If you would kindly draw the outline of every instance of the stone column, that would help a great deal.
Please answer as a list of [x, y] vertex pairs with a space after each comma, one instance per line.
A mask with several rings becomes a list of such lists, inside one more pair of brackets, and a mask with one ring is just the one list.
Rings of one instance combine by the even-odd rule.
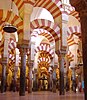
[[32, 65], [30, 63], [29, 66], [30, 64], [29, 69], [29, 75], [28, 78], [29, 76], [28, 81], [28, 93], [32, 93]]
[[14, 73], [13, 78], [13, 92], [17, 91], [16, 90], [16, 86], [17, 78], [17, 74], [19, 63], [19, 49], [16, 48], [15, 51], [16, 51], [15, 60], [14, 68], [14, 72], [13, 75]]
[[54, 66], [52, 76], [53, 82], [53, 86], [52, 90], [55, 94], [56, 92], [56, 68]]
[[5, 57], [3, 57], [2, 62], [2, 72], [1, 85], [1, 93], [4, 93], [5, 92], [6, 82], [6, 70], [7, 62], [7, 58]]
[[22, 44], [19, 48], [20, 52], [21, 60], [20, 73], [20, 86], [19, 95], [21, 96], [25, 96], [25, 88], [26, 84], [25, 86], [26, 75], [25, 77], [26, 73], [25, 75], [26, 71], [26, 53], [27, 49], [25, 45]]
[[49, 72], [50, 76], [49, 77], [49, 90], [52, 91], [52, 68], [50, 67], [51, 70]]
[[27, 57], [28, 61], [28, 70], [29, 68], [28, 77], [28, 93], [32, 93], [32, 74], [33, 62], [31, 62], [31, 42], [30, 45], [27, 56], [28, 58]]
[[[25, 40], [29, 40], [29, 43], [31, 40], [30, 27], [30, 20], [31, 14], [33, 10], [33, 5], [29, 4], [30, 3], [26, 1], [24, 4], [24, 21], [23, 19], [24, 27], [24, 35], [23, 39]], [[28, 93], [32, 92], [32, 88], [31, 90], [32, 86], [31, 88], [32, 83], [32, 79], [31, 81], [32, 76], [31, 73], [32, 75], [31, 66], [29, 66], [29, 76], [28, 89]], [[30, 60], [31, 62], [31, 50], [30, 52], [30, 56], [28, 60], [29, 60], [29, 63], [31, 63]], [[30, 45], [31, 45], [32, 44], [30, 44]], [[29, 64], [29, 65], [30, 65], [31, 64]]]
[[81, 26], [82, 34], [82, 42], [83, 56], [83, 64], [84, 78], [84, 90], [85, 96], [85, 100], [87, 100], [87, 49], [86, 51], [87, 45], [87, 0], [70, 0], [70, 2], [76, 9], [79, 13], [80, 15]]
[[58, 58], [59, 62], [59, 69], [60, 81], [59, 80], [60, 86], [59, 93], [60, 95], [64, 95], [65, 94], [64, 87], [64, 62], [65, 64], [64, 58], [66, 53], [67, 52], [62, 50], [58, 52], [59, 60]]
[[6, 69], [8, 58], [8, 44], [10, 36], [8, 32], [7, 34], [5, 31], [4, 36], [4, 49], [2, 61], [2, 74], [1, 87], [1, 93], [5, 92], [6, 80]]
[[76, 85], [75, 87], [76, 81], [76, 76], [75, 71], [75, 67], [70, 68], [72, 69], [72, 89], [75, 93], [76, 91]]
[[37, 69], [34, 69], [33, 76], [33, 91], [37, 91]]
[[16, 90], [16, 87], [17, 75], [18, 66], [15, 66], [14, 64], [14, 68], [13, 79], [13, 92], [17, 91]]

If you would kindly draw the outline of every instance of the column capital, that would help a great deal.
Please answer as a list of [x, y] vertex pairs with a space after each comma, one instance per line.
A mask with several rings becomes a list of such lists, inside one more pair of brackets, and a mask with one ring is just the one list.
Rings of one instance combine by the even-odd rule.
[[30, 60], [29, 65], [30, 70], [32, 68], [33, 68], [34, 61]]
[[29, 45], [30, 41], [28, 40], [21, 40], [21, 43], [18, 42], [17, 45], [18, 49], [23, 48], [28, 48], [29, 50], [30, 46]]
[[66, 53], [66, 49], [63, 49], [55, 51], [57, 55], [61, 56], [59, 55], [65, 55]]
[[84, 0], [70, 0], [71, 5], [75, 7], [76, 11], [81, 12], [83, 10], [87, 10], [87, 2]]
[[33, 10], [33, 5], [28, 2], [24, 2], [24, 13], [30, 15], [31, 15], [31, 14]]
[[[29, 52], [29, 48], [30, 48], [28, 43], [27, 42], [26, 40], [24, 43], [24, 40], [22, 44], [17, 44], [17, 46], [19, 50], [21, 55], [25, 54], [25, 55]], [[25, 44], [25, 42], [26, 42], [26, 43]]]
[[7, 64], [8, 62], [8, 58], [7, 57], [3, 57], [2, 60], [2, 64]]

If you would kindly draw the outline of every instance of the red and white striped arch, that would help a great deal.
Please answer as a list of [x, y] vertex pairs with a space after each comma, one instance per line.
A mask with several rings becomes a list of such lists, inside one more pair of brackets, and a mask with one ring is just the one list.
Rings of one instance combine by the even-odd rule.
[[11, 54], [9, 54], [9, 58], [8, 67], [11, 71], [14, 71], [14, 66], [13, 66], [15, 63], [15, 55]]
[[38, 0], [36, 1], [32, 0], [34, 1], [30, 0], [13, 0], [15, 1], [12, 0], [16, 5], [18, 9], [19, 13], [19, 14], [23, 19], [23, 15], [24, 3], [29, 3], [31, 5], [35, 7], [41, 7], [46, 9], [51, 13], [54, 18], [54, 19], [60, 16], [61, 14], [62, 9], [61, 11], [62, 8], [62, 4], [61, 0], [46, 0], [44, 3], [44, 0]]
[[80, 17], [78, 12], [77, 11], [73, 11], [68, 15], [70, 15], [74, 16], [80, 23]]
[[51, 50], [49, 45], [47, 44], [40, 44], [40, 46], [38, 46], [35, 50], [36, 53], [41, 51], [45, 51], [49, 53], [52, 57], [50, 58], [53, 58], [54, 54], [55, 53]]
[[71, 45], [77, 44], [74, 39], [73, 34], [72, 34], [67, 38], [67, 42], [68, 46], [72, 46]]
[[69, 14], [73, 11], [75, 11], [75, 8], [73, 6], [69, 5], [64, 5], [64, 10]]
[[38, 58], [38, 63], [42, 62], [46, 62], [50, 64], [51, 62], [52, 61], [48, 58], [42, 57], [40, 58]]
[[31, 27], [31, 31], [33, 31], [33, 30], [38, 28], [42, 28], [46, 30], [51, 33], [55, 40], [55, 46], [56, 50], [60, 49], [58, 48], [59, 44], [58, 46], [59, 42], [60, 36], [60, 29], [57, 24], [55, 24], [52, 22], [48, 20], [42, 19], [37, 19], [33, 21], [32, 21], [30, 25]]
[[76, 10], [75, 12], [75, 8], [73, 6], [69, 5], [65, 5], [65, 10], [69, 15], [74, 16], [79, 22], [80, 20], [79, 14]]
[[8, 52], [11, 53], [11, 51], [16, 49], [16, 40], [13, 40], [11, 37], [9, 43], [8, 48]]
[[9, 54], [9, 59], [13, 61], [15, 60], [15, 58], [14, 54]]
[[[38, 66], [39, 67], [41, 71], [39, 72], [44, 71], [46, 72], [48, 69], [50, 65], [49, 63], [43, 61], [39, 63]], [[43, 70], [43, 68], [44, 68], [44, 69]]]
[[[16, 46], [16, 40], [15, 40], [11, 38], [10, 39], [8, 47], [8, 52], [10, 53], [14, 53]], [[4, 39], [3, 37], [0, 43], [0, 53], [3, 54], [4, 50]]]
[[68, 27], [67, 36], [71, 36], [69, 35], [74, 34], [77, 35], [80, 39], [81, 37], [81, 26], [70, 26], [72, 27]]
[[20, 17], [16, 15], [10, 11], [0, 9], [0, 24], [2, 24], [4, 22], [8, 22], [10, 24], [15, 25], [13, 26], [17, 27], [17, 31], [18, 35], [23, 33], [23, 22]]
[[44, 0], [37, 0], [35, 4], [34, 3], [34, 7], [41, 7], [47, 9], [52, 15], [54, 19], [61, 16], [62, 12], [61, 14], [62, 4], [60, 0], [46, 0], [44, 3]]
[[4, 36], [2, 36], [2, 38], [0, 42], [0, 53], [3, 54], [4, 48]]
[[68, 51], [68, 53], [66, 55], [68, 59], [70, 62], [74, 60], [74, 55], [70, 52], [72, 51]]
[[53, 42], [54, 40], [53, 36], [46, 30], [42, 29], [37, 29], [39, 30], [32, 31], [34, 32], [30, 35], [36, 37], [39, 35], [41, 35], [45, 37], [50, 41], [48, 42]]

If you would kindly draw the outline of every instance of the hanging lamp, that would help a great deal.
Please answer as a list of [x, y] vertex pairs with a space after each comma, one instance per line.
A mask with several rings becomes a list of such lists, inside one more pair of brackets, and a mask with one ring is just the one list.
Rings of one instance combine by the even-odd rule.
[[[17, 28], [14, 26], [10, 24], [5, 24], [3, 27], [3, 29], [4, 31], [9, 33], [13, 33], [17, 31]], [[11, 2], [11, 12], [12, 10], [13, 2]]]
[[17, 31], [17, 28], [15, 26], [11, 25], [5, 25], [3, 28], [4, 31], [8, 33], [13, 33]]

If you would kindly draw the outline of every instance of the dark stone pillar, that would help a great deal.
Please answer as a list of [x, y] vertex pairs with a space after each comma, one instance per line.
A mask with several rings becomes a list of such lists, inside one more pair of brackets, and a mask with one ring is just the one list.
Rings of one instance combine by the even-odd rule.
[[6, 89], [6, 70], [7, 62], [7, 58], [4, 57], [2, 60], [2, 72], [1, 85], [1, 93], [4, 93]]
[[53, 88], [52, 90], [55, 94], [56, 92], [56, 68], [54, 68], [53, 73]]
[[77, 87], [76, 83], [76, 79], [75, 68], [71, 68], [72, 70], [72, 89], [75, 93], [76, 91], [76, 85]]
[[84, 75], [84, 90], [85, 96], [85, 100], [87, 100], [87, 0], [70, 0], [71, 3], [76, 9], [79, 13], [80, 15], [81, 26], [82, 34], [81, 33], [82, 37], [82, 43], [83, 57], [83, 69], [84, 73], [83, 71]]
[[14, 93], [17, 89], [16, 88], [16, 83], [17, 79], [16, 74], [17, 74], [18, 66], [16, 66], [14, 67], [13, 80], [13, 91]]
[[52, 91], [52, 71], [50, 71], [50, 75], [49, 84], [49, 90]]
[[[29, 69], [29, 75], [28, 78], [29, 76], [28, 81], [28, 93], [32, 93], [32, 66], [30, 66]], [[31, 65], [31, 64], [30, 63], [30, 65]]]
[[25, 89], [26, 83], [25, 85], [26, 78], [25, 74], [26, 76], [25, 72], [26, 74], [26, 48], [24, 47], [20, 47], [20, 50], [21, 60], [20, 73], [20, 86], [19, 95], [21, 96], [25, 96]]
[[37, 91], [37, 69], [34, 69], [33, 76], [33, 91]]
[[60, 77], [59, 82], [60, 86], [59, 89], [59, 93], [60, 95], [64, 95], [65, 94], [64, 87], [64, 59], [66, 52], [67, 51], [61, 51], [63, 50], [59, 51], [58, 50], [59, 63], [59, 69], [60, 67], [59, 72]]
[[60, 73], [59, 71], [60, 77], [60, 90], [59, 88], [60, 92], [60, 95], [64, 95], [64, 58], [61, 57], [60, 64]]

